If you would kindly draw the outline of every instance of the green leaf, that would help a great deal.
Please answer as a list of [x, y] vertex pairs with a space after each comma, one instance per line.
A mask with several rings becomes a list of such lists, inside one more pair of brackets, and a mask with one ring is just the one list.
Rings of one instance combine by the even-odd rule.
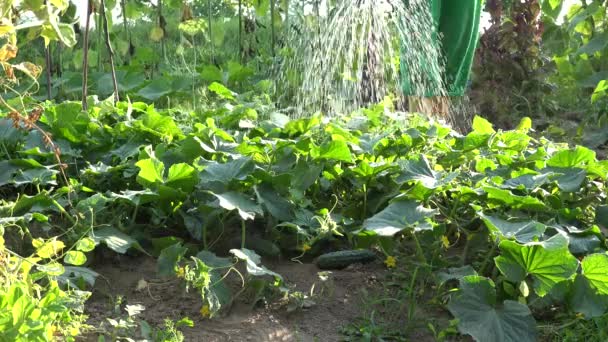
[[82, 252], [78, 251], [70, 251], [66, 253], [64, 257], [64, 261], [65, 263], [77, 266], [84, 265], [82, 264], [86, 263], [87, 259], [86, 255]]
[[415, 201], [407, 200], [399, 200], [393, 202], [383, 210], [374, 216], [364, 221], [363, 226], [364, 230], [372, 231], [381, 236], [392, 236], [406, 229], [412, 229], [416, 231], [432, 229], [432, 225], [427, 220], [432, 218], [437, 212], [434, 210], [426, 208]]
[[149, 108], [145, 114], [141, 116], [141, 121], [137, 121], [139, 128], [146, 132], [148, 132], [165, 140], [171, 141], [175, 137], [181, 137], [183, 134], [181, 130], [177, 125], [175, 121], [171, 116], [159, 113], [153, 109]]
[[155, 101], [162, 97], [171, 93], [172, 92], [171, 83], [166, 80], [161, 78], [162, 79], [157, 79], [152, 81], [146, 86], [138, 91], [137, 95], [138, 95], [146, 99], [151, 101]]
[[264, 206], [269, 213], [279, 221], [291, 221], [294, 217], [294, 205], [289, 201], [283, 197], [270, 185], [265, 183], [254, 188], [259, 203]]
[[129, 248], [133, 247], [138, 249], [143, 250], [137, 241], [128, 235], [125, 234], [114, 228], [110, 227], [106, 227], [95, 231], [91, 237], [95, 242], [96, 244], [103, 243], [109, 248], [114, 251], [120, 254], [125, 254]]
[[60, 263], [56, 262], [50, 262], [50, 263], [43, 265], [38, 264], [37, 268], [39, 271], [45, 273], [50, 276], [58, 276], [62, 275], [65, 271], [65, 269]]
[[229, 193], [218, 194], [212, 193], [219, 201], [219, 206], [224, 209], [230, 211], [237, 210], [240, 217], [244, 220], [253, 220], [256, 215], [263, 215], [262, 209], [254, 202], [240, 193], [234, 192], [227, 192]]
[[608, 228], [608, 205], [600, 205], [596, 207], [595, 212], [595, 222], [605, 228]]
[[550, 17], [554, 20], [556, 20], [561, 12], [562, 10], [563, 5], [564, 1], [562, 0], [543, 0], [542, 3], [542, 13]]
[[217, 82], [213, 82], [212, 84], [208, 86], [208, 89], [217, 94], [221, 99], [235, 100], [234, 93], [227, 88], [223, 85]]
[[451, 280], [456, 280], [460, 281], [462, 279], [467, 276], [476, 276], [478, 275], [474, 268], [470, 265], [466, 265], [458, 268], [448, 268], [447, 270], [443, 271], [437, 273], [437, 277], [440, 285], [444, 284]]
[[497, 132], [493, 129], [493, 128], [492, 124], [487, 120], [486, 119], [479, 116], [475, 116], [473, 120], [473, 122], [472, 127], [474, 132], [480, 134], [492, 134]]
[[497, 217], [486, 215], [481, 212], [477, 214], [484, 222], [490, 231], [502, 239], [514, 239], [519, 242], [524, 243], [531, 242], [543, 235], [547, 227], [545, 225], [535, 221], [507, 221]]
[[577, 192], [581, 190], [581, 187], [586, 178], [587, 174], [585, 170], [578, 168], [548, 168], [542, 171], [544, 172], [548, 172], [554, 175], [551, 178], [557, 182], [559, 188], [564, 192]]
[[232, 266], [232, 262], [227, 258], [222, 258], [211, 252], [205, 250], [198, 253], [195, 257], [202, 261], [208, 266], [215, 269], [219, 268], [224, 269]]
[[222, 72], [217, 66], [213, 65], [205, 65], [202, 70], [200, 74], [201, 78], [204, 80], [212, 82], [221, 82], [223, 81], [223, 77]]
[[573, 167], [577, 167], [582, 168], [588, 163], [595, 161], [596, 157], [596, 153], [594, 151], [582, 146], [576, 146], [576, 149], [565, 150], [561, 150], [555, 153], [547, 162], [547, 166], [554, 167], [568, 168]]
[[137, 178], [138, 183], [145, 186], [151, 186], [157, 183], [163, 183], [164, 181], [163, 176], [165, 167], [163, 163], [156, 159], [149, 158], [142, 160], [138, 161], [135, 165], [140, 168]]
[[81, 279], [87, 284], [92, 287], [95, 285], [96, 278], [100, 275], [92, 270], [88, 268], [71, 266], [64, 266], [64, 273], [58, 276], [58, 281], [65, 284], [71, 284], [74, 288], [78, 288], [78, 285]]
[[198, 176], [197, 171], [190, 165], [183, 163], [172, 165], [169, 170], [165, 185], [176, 188], [178, 188], [186, 192], [191, 192], [194, 188], [198, 182]]
[[582, 269], [582, 274], [598, 292], [603, 295], [608, 295], [608, 254], [593, 254], [585, 257], [581, 263]]
[[239, 158], [223, 163], [219, 163], [214, 161], [202, 163], [205, 167], [203, 171], [200, 174], [200, 179], [202, 183], [218, 182], [224, 184], [228, 184], [234, 180], [244, 180], [255, 170], [255, 165], [250, 158]]
[[320, 153], [319, 157], [324, 159], [341, 161], [349, 163], [352, 162], [352, 155], [350, 150], [346, 142], [342, 140], [334, 140], [330, 142], [322, 145], [320, 149]]
[[447, 308], [458, 320], [458, 328], [461, 333], [470, 335], [477, 341], [483, 342], [487, 341], [500, 342], [531, 342], [536, 341], [536, 324], [531, 312], [526, 305], [514, 301], [506, 300], [501, 306], [497, 307], [496, 302], [496, 292], [494, 283], [489, 279], [477, 276], [467, 276], [461, 280], [459, 290], [453, 295]]
[[441, 173], [433, 171], [426, 157], [421, 155], [420, 159], [409, 160], [399, 163], [399, 165], [402, 169], [400, 175], [396, 178], [396, 182], [400, 184], [411, 181], [417, 181], [428, 189], [434, 189], [447, 184], [456, 178], [457, 173], [451, 173], [444, 177]]
[[519, 196], [512, 193], [511, 191], [497, 188], [495, 187], [484, 187], [483, 190], [487, 193], [488, 199], [494, 200], [502, 203], [509, 207], [517, 209], [525, 209], [538, 211], [547, 209], [546, 208], [545, 204], [537, 198], [529, 196]]
[[32, 196], [23, 195], [19, 197], [19, 199], [15, 204], [12, 210], [13, 211], [13, 215], [18, 216], [26, 214], [27, 212], [31, 212], [42, 211], [47, 209], [53, 205], [53, 202], [49, 195], [45, 193], [39, 193], [38, 195]]
[[566, 238], [558, 234], [543, 242], [535, 242], [522, 245], [512, 241], [504, 240], [499, 244], [501, 255], [495, 258], [496, 265], [503, 275], [511, 282], [518, 283], [530, 276], [534, 279], [534, 287], [537, 294], [541, 297], [545, 296], [556, 284], [571, 278], [578, 268], [578, 261], [575, 257], [571, 255], [568, 249], [568, 243]]
[[583, 54], [592, 55], [605, 49], [608, 45], [608, 32], [605, 32], [601, 34], [596, 34], [589, 42], [580, 48], [577, 52], [577, 54]]
[[76, 243], [75, 247], [78, 251], [85, 252], [89, 252], [94, 250], [95, 246], [95, 241], [89, 237], [85, 237], [81, 239]]
[[247, 249], [233, 249], [229, 251], [237, 258], [246, 262], [246, 266], [247, 272], [251, 275], [258, 277], [265, 276], [271, 276], [282, 281], [282, 277], [278, 274], [268, 269], [261, 264], [261, 257], [251, 250]]
[[510, 189], [522, 189], [530, 191], [534, 190], [550, 182], [551, 173], [546, 173], [538, 175], [533, 175], [529, 174], [520, 176], [512, 179], [506, 180], [502, 185], [503, 188]]
[[149, 203], [156, 201], [159, 197], [158, 193], [152, 191], [148, 189], [144, 190], [136, 191], [129, 190], [123, 191], [119, 194], [113, 193], [109, 194], [111, 198], [123, 199], [137, 206]]
[[175, 272], [176, 266], [186, 253], [188, 249], [185, 247], [183, 247], [181, 243], [176, 243], [162, 250], [158, 258], [157, 265], [157, 273], [162, 277], [172, 276]]
[[608, 308], [608, 298], [604, 295], [599, 294], [597, 290], [593, 288], [589, 281], [585, 276], [578, 274], [571, 286], [567, 299], [569, 305], [572, 310], [576, 312], [581, 313], [588, 318], [599, 317], [605, 314], [605, 313]]

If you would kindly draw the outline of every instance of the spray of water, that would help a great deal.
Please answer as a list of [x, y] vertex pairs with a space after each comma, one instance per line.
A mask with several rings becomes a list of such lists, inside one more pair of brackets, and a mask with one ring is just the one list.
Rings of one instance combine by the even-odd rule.
[[[435, 31], [428, 0], [339, 0], [335, 5], [325, 10], [325, 15], [321, 15], [318, 9], [311, 15], [303, 15], [301, 10], [292, 10], [302, 15], [294, 17], [289, 34], [291, 50], [286, 52], [279, 71], [276, 93], [279, 97], [295, 99], [295, 105], [290, 113], [294, 117], [303, 117], [319, 111], [329, 116], [346, 114], [368, 104], [382, 101], [386, 95], [399, 96], [404, 83], [410, 90], [410, 95], [424, 96], [430, 94], [444, 97], [447, 93], [443, 80], [442, 54]], [[399, 70], [404, 70], [403, 78]]]

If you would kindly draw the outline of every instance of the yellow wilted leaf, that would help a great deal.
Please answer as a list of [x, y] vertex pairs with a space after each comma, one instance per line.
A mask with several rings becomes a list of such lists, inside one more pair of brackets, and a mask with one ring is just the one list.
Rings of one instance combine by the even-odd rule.
[[163, 29], [159, 27], [155, 27], [150, 31], [149, 38], [153, 41], [157, 42], [164, 38], [164, 33]]
[[13, 68], [11, 64], [4, 62], [0, 62], [0, 64], [4, 70], [5, 72], [6, 78], [12, 81], [16, 80]]
[[14, 68], [19, 70], [23, 72], [29, 76], [35, 79], [37, 79], [40, 75], [42, 71], [42, 68], [32, 63], [28, 62], [23, 62], [16, 65], [13, 65]]
[[0, 36], [3, 36], [12, 32], [14, 32], [14, 26], [7, 20], [4, 20], [0, 21]]
[[449, 248], [450, 246], [450, 242], [447, 236], [443, 235], [441, 238], [442, 244], [445, 249]]
[[17, 56], [18, 48], [16, 48], [18, 47], [8, 43], [1, 47], [0, 49], [0, 62], [5, 62]]
[[[44, 243], [40, 246], [40, 239], [34, 244], [35, 239], [33, 242], [34, 247], [38, 248], [36, 251], [37, 255], [44, 259], [53, 257], [54, 256], [61, 252], [65, 245], [62, 241], [58, 240], [51, 240]], [[37, 245], [40, 247], [36, 247]]]

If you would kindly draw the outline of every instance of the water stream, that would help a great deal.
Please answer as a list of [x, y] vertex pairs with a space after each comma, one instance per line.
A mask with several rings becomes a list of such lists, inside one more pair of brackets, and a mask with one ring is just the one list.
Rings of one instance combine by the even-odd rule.
[[[320, 111], [328, 116], [344, 115], [371, 103], [382, 101], [385, 96], [401, 97], [403, 84], [409, 84], [411, 95], [423, 96], [429, 92], [440, 96], [448, 94], [442, 81], [443, 70], [440, 46], [431, 42], [437, 41], [428, 0], [339, 0], [321, 10], [318, 6], [303, 16], [301, 7], [292, 11], [301, 15], [290, 18], [289, 39], [290, 49], [284, 51], [283, 62], [280, 66], [276, 92], [278, 97], [296, 99], [290, 113], [292, 117], [308, 116]], [[297, 1], [293, 1], [294, 6], [299, 6]], [[399, 70], [407, 70], [402, 75]]]

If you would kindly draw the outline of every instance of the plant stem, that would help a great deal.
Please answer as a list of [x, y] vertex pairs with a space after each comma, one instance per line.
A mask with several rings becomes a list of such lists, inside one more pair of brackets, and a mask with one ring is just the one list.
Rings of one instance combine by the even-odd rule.
[[128, 62], [130, 58], [131, 42], [131, 41], [128, 29], [126, 13], [126, 0], [121, 0], [121, 8], [123, 20], [123, 24], [125, 33], [125, 41], [129, 42], [129, 53], [127, 53], [127, 60]]
[[466, 233], [464, 233], [465, 238], [466, 240], [461, 257], [461, 262], [462, 266], [465, 266], [467, 260], [470, 247], [470, 242], [469, 235]]
[[242, 218], [241, 221], [241, 248], [244, 249], [246, 245], [246, 227], [245, 222]]
[[362, 219], [364, 219], [366, 218], [367, 208], [367, 198], [368, 194], [367, 189], [367, 183], [364, 183], [363, 186], [363, 191], [364, 195], [363, 200], [363, 204]]
[[46, 71], [47, 95], [47, 100], [51, 100], [51, 86], [52, 88], [51, 72], [52, 64], [51, 57], [50, 42], [49, 45], [45, 47], [45, 51]]
[[493, 242], [491, 248], [485, 258], [480, 268], [479, 274], [483, 276], [486, 272], [486, 267], [488, 266], [489, 262], [496, 251], [497, 245], [495, 242]]
[[97, 53], [97, 69], [99, 72], [103, 72], [102, 65], [102, 56], [100, 47], [102, 43], [102, 20], [101, 13], [97, 7], [96, 25], [97, 39], [96, 49]]
[[419, 267], [416, 267], [412, 276], [409, 287], [408, 292], [409, 303], [408, 310], [408, 321], [410, 321], [411, 322], [413, 317], [416, 304], [415, 297], [415, 284]]
[[88, 58], [90, 19], [92, 13], [93, 7], [92, 0], [88, 0], [87, 5], [87, 16], [85, 26], [85, 30], [83, 40], [83, 65], [82, 67], [83, 71], [82, 94], [82, 106], [84, 111], [88, 111], [87, 98], [87, 94], [88, 72]]
[[422, 248], [415, 232], [412, 232], [412, 236], [414, 241], [416, 245], [417, 253], [420, 260], [425, 266], [427, 263], [426, 257], [424, 256], [424, 252]]
[[275, 36], [275, 26], [274, 22], [275, 12], [275, 2], [274, 0], [270, 0], [270, 11], [271, 39], [271, 54], [274, 58], [275, 56], [275, 43], [276, 45]]
[[212, 7], [211, 0], [207, 0], [208, 12], [208, 25], [209, 39], [211, 50], [211, 64], [215, 64], [215, 55], [213, 38], [212, 23]]
[[136, 220], [137, 215], [139, 210], [139, 205], [135, 205], [135, 207], [132, 214], [131, 221], [131, 225], [134, 225]]
[[105, 9], [105, 0], [101, 0], [100, 7], [100, 13], [104, 32], [105, 36], [105, 42], [107, 50], [109, 54], [110, 63], [111, 69], [111, 74], [113, 83], [114, 97], [114, 101], [117, 102], [119, 101], [118, 87], [114, 62], [114, 53], [111, 45], [107, 19]]
[[0, 145], [1, 145], [3, 149], [5, 154], [6, 154], [6, 159], [12, 159], [12, 158], [4, 142], [2, 141], [0, 141]]
[[166, 23], [162, 13], [163, 4], [163, 0], [158, 0], [158, 10], [159, 22], [159, 26], [163, 31], [163, 36], [161, 40], [161, 54], [166, 63], [167, 58], [166, 57], [165, 35], [166, 33], [165, 26], [166, 28]]
[[239, 0], [238, 5], [238, 27], [239, 25], [238, 34], [238, 45], [239, 43], [238, 52], [238, 59], [242, 64], [243, 59], [243, 55], [242, 50], [243, 52], [242, 37], [242, 0]]
[[205, 223], [202, 228], [202, 235], [203, 245], [203, 249], [206, 250], [208, 249], [207, 234], [207, 226]]
[[51, 199], [51, 203], [69, 220], [72, 225], [76, 225], [76, 222], [70, 215], [55, 199]]

